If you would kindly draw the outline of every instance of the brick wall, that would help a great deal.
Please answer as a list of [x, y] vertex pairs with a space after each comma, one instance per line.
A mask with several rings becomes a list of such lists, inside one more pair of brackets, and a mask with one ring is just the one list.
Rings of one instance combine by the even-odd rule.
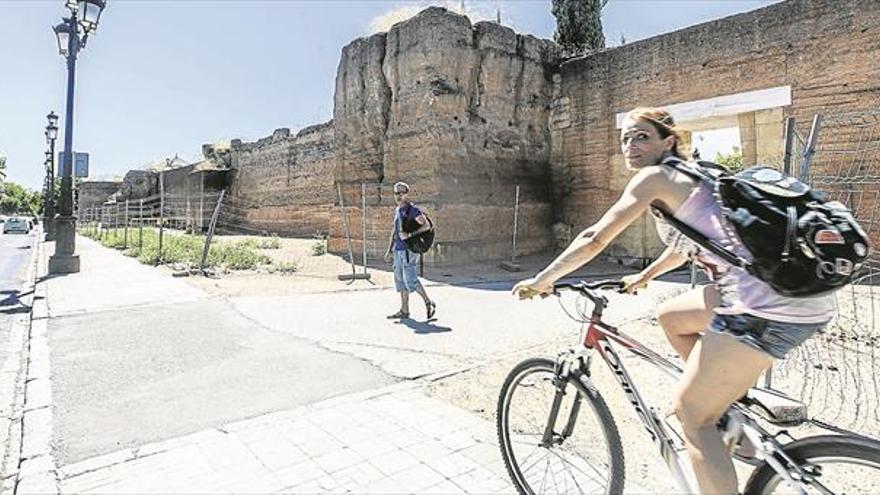
[[273, 135], [253, 143], [243, 143], [235, 139], [230, 150], [232, 175], [230, 193], [221, 211], [221, 221], [228, 226], [240, 226], [243, 232], [266, 232], [289, 236], [311, 236], [318, 232], [327, 233], [334, 198], [333, 185], [334, 148], [332, 122], [302, 129], [296, 136], [291, 136], [288, 129], [276, 130]]

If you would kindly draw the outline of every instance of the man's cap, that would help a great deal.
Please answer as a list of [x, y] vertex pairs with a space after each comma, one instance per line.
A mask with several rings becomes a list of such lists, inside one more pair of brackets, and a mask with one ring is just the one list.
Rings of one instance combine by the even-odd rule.
[[404, 182], [400, 181], [396, 183], [395, 183], [392, 190], [396, 191], [401, 188], [405, 189], [406, 193], [410, 191], [410, 188], [408, 184]]

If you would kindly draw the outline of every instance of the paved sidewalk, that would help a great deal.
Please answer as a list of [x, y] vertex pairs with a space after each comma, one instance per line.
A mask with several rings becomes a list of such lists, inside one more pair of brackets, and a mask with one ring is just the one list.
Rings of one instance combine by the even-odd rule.
[[[138, 445], [57, 466], [60, 429], [58, 425], [58, 377], [50, 362], [48, 329], [79, 319], [103, 321], [94, 316], [130, 312], [143, 307], [165, 308], [172, 302], [188, 301], [196, 308], [215, 298], [187, 284], [83, 238], [77, 238], [82, 272], [60, 277], [45, 277], [47, 260], [53, 246], [42, 244], [37, 273], [43, 277], [36, 288], [27, 381], [21, 470], [16, 493], [406, 493], [514, 493], [501, 458], [494, 423], [444, 401], [426, 396], [420, 388], [431, 376], [352, 393], [339, 389], [340, 396], [245, 419], [209, 423], [192, 433]], [[488, 339], [488, 328], [478, 335], [458, 334], [459, 346], [472, 347], [474, 338]], [[407, 329], [390, 338], [429, 342], [424, 335]], [[94, 428], [106, 429], [100, 416], [94, 419]], [[497, 331], [511, 336], [511, 329], [503, 325]], [[376, 304], [369, 297], [360, 304]], [[329, 376], [339, 369], [326, 369]], [[387, 334], [387, 322], [380, 328]]]
[[[512, 493], [495, 438], [494, 425], [466, 411], [420, 393], [418, 381], [409, 381], [365, 392], [351, 394], [305, 406], [233, 422], [180, 437], [123, 450], [62, 466], [55, 466], [51, 443], [53, 439], [49, 355], [45, 329], [51, 319], [94, 311], [161, 304], [171, 300], [208, 300], [208, 295], [157, 271], [135, 269], [135, 261], [95, 245], [88, 239], [78, 238], [83, 270], [78, 274], [44, 279], [36, 289], [40, 300], [35, 309], [31, 363], [42, 363], [30, 370], [26, 402], [31, 405], [26, 423], [25, 456], [17, 493], [263, 493], [271, 492], [442, 493]], [[42, 244], [39, 275], [44, 276], [52, 245]]]
[[280, 492], [317, 493], [510, 493], [514, 491], [507, 478], [495, 440], [494, 426], [470, 413], [422, 394], [410, 383], [368, 393], [355, 394], [291, 410], [233, 423], [180, 438], [122, 451], [64, 467], [60, 471], [62, 493], [259, 493]]

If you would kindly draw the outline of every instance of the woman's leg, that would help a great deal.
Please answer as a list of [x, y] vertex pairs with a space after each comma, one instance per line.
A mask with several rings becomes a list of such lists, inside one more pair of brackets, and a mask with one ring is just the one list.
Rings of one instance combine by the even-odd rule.
[[730, 336], [709, 331], [695, 345], [686, 364], [684, 374], [676, 394], [674, 407], [682, 426], [692, 465], [702, 494], [732, 494], [737, 492], [736, 473], [731, 459], [716, 427], [716, 423], [733, 402], [742, 396], [755, 382], [759, 376], [774, 360], [770, 355], [740, 342]]
[[712, 311], [719, 303], [718, 291], [713, 283], [682, 294], [659, 305], [657, 312], [657, 319], [664, 331], [670, 344], [683, 360], [687, 361], [689, 354], [703, 331], [708, 327], [714, 315]]

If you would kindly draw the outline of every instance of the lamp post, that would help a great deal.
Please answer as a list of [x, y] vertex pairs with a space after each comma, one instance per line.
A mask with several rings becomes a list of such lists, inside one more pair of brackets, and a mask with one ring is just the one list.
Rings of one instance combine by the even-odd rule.
[[58, 126], [58, 117], [54, 112], [50, 112], [47, 116], [48, 124], [45, 131], [46, 140], [49, 147], [46, 153], [46, 171], [47, 177], [46, 192], [44, 198], [44, 219], [45, 241], [54, 241], [55, 237], [54, 227], [55, 205], [54, 189], [55, 177], [55, 164], [54, 160], [55, 150], [55, 142], [57, 138]]
[[56, 35], [60, 54], [66, 58], [67, 66], [67, 83], [64, 149], [60, 165], [61, 189], [58, 215], [55, 219], [55, 252], [49, 261], [49, 273], [74, 273], [79, 271], [80, 266], [79, 257], [75, 253], [76, 219], [73, 214], [73, 115], [76, 60], [78, 52], [85, 47], [89, 34], [96, 30], [101, 15], [106, 5], [106, 0], [66, 0], [65, 4], [71, 15], [53, 28]]

